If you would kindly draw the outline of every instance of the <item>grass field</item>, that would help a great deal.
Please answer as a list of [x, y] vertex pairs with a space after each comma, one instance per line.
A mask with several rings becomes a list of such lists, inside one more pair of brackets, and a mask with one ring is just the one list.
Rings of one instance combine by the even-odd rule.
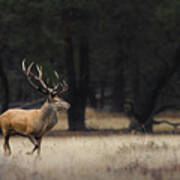
[[[127, 129], [129, 125], [129, 121], [127, 117], [125, 115], [116, 113], [112, 113], [96, 112], [91, 109], [87, 109], [86, 112], [86, 127], [90, 129], [97, 130], [110, 130], [115, 131], [120, 130]], [[168, 111], [170, 112], [165, 112], [158, 115], [157, 115], [155, 119], [160, 121], [163, 120], [167, 120], [171, 122], [178, 123], [176, 122], [180, 123], [180, 112], [174, 111]], [[66, 114], [60, 114], [59, 117], [60, 120], [54, 128], [53, 130], [67, 130], [68, 128], [68, 124]], [[158, 125], [154, 125], [154, 132], [159, 133], [172, 133], [174, 129], [173, 127], [167, 124], [162, 124]], [[176, 130], [177, 133], [180, 133], [180, 125]]]
[[[128, 120], [122, 115], [115, 114], [97, 113], [96, 113], [88, 109], [86, 125], [90, 128], [98, 130], [107, 130], [106, 133], [93, 133], [89, 132], [85, 133], [72, 133], [68, 137], [69, 132], [63, 131], [67, 129], [67, 123], [65, 115], [61, 115], [62, 119], [53, 130], [63, 130], [62, 136], [47, 136], [43, 138], [41, 156], [38, 158], [35, 153], [32, 157], [25, 154], [33, 147], [29, 140], [24, 138], [14, 137], [9, 141], [12, 148], [12, 155], [9, 157], [4, 156], [3, 149], [2, 150], [3, 139], [0, 137], [0, 180], [51, 180], [105, 180], [171, 180], [180, 179], [180, 146], [179, 135], [168, 134], [154, 135], [133, 135], [123, 134], [117, 131], [114, 133], [108, 133], [112, 130], [117, 130], [128, 127]], [[161, 115], [156, 118], [159, 119], [164, 118], [178, 122], [178, 116], [167, 115], [165, 117]], [[156, 126], [156, 132], [161, 131], [171, 132], [170, 126], [166, 126], [160, 125], [164, 127]]]
[[[0, 179], [5, 180], [50, 180], [48, 179], [55, 180], [86, 180], [107, 180], [133, 180], [144, 180], [179, 179], [180, 173], [180, 142], [178, 136], [163, 135], [159, 136], [146, 136], [138, 135], [134, 136], [130, 135], [110, 135], [112, 136], [101, 137], [96, 136], [88, 137], [68, 137], [59, 138], [45, 137], [42, 146], [42, 150], [41, 157], [37, 159], [36, 155], [29, 156], [24, 153], [33, 147], [28, 140], [21, 138], [12, 138], [11, 143], [13, 154], [9, 157], [4, 156], [1, 147], [0, 156]], [[0, 139], [0, 143], [2, 144], [2, 139]]]

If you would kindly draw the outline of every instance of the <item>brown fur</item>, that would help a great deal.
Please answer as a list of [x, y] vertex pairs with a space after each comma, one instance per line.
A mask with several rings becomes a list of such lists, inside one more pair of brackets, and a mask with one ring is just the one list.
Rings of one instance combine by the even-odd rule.
[[38, 155], [40, 152], [40, 146], [41, 140], [44, 134], [52, 128], [57, 122], [57, 117], [56, 113], [59, 111], [63, 111], [68, 109], [70, 106], [68, 103], [59, 98], [60, 97], [55, 96], [55, 97], [48, 98], [48, 100], [44, 103], [40, 109], [33, 109], [29, 110], [19, 109], [12, 109], [8, 110], [0, 116], [0, 124], [4, 138], [4, 148], [5, 152], [11, 153], [11, 150], [9, 144], [9, 140], [10, 136], [17, 135], [28, 137], [35, 147], [34, 148], [29, 154], [32, 154], [37, 148], [38, 150]]

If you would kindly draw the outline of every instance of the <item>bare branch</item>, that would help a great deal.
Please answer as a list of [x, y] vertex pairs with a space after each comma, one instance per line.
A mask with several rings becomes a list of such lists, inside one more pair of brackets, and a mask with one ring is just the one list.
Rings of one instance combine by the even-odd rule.
[[158, 120], [153, 120], [153, 123], [156, 124], [167, 124], [174, 127], [174, 132], [176, 132], [176, 129], [179, 125], [180, 127], [180, 123], [173, 123], [166, 120], [156, 121]]

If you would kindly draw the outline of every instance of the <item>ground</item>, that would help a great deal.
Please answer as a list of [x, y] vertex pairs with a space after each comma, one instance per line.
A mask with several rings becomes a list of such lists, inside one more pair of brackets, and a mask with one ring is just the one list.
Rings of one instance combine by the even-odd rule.
[[[14, 137], [10, 139], [10, 144], [12, 148], [12, 154], [10, 157], [4, 156], [2, 145], [3, 141], [2, 136], [0, 139], [0, 180], [50, 180], [72, 180], [120, 180], [172, 180], [179, 179], [180, 175], [180, 143], [178, 134], [171, 134], [171, 128], [168, 126], [156, 126], [154, 131], [158, 132], [167, 131], [168, 134], [144, 135], [138, 134], [134, 135], [130, 134], [124, 134], [123, 131], [117, 131], [122, 128], [127, 128], [128, 124], [127, 118], [115, 114], [107, 116], [107, 114], [99, 113], [96, 117], [91, 116], [94, 113], [90, 112], [87, 118], [86, 125], [90, 128], [102, 131], [79, 132], [75, 133], [65, 131], [68, 125], [64, 117], [51, 132], [42, 140], [42, 147], [41, 156], [39, 157], [35, 154], [31, 156], [26, 155], [26, 152], [32, 149], [33, 147], [29, 140], [21, 137]], [[176, 121], [178, 121], [177, 115], [176, 117]], [[167, 120], [169, 118], [166, 114]]]
[[[11, 143], [13, 154], [9, 157], [4, 156], [1, 147], [0, 154], [0, 179], [5, 180], [29, 180], [33, 179], [38, 180], [60, 180], [86, 180], [107, 180], [133, 180], [147, 180], [160, 180], [179, 179], [180, 173], [180, 143], [178, 135], [158, 135], [153, 136], [147, 135], [144, 136], [140, 135], [121, 135], [99, 136], [90, 136], [82, 137], [78, 136], [66, 137], [45, 137], [42, 144], [42, 149], [41, 156], [37, 158], [36, 154], [29, 156], [24, 153], [32, 148], [31, 144], [27, 139], [21, 138], [12, 138]], [[0, 144], [2, 144], [2, 139], [0, 139]]]

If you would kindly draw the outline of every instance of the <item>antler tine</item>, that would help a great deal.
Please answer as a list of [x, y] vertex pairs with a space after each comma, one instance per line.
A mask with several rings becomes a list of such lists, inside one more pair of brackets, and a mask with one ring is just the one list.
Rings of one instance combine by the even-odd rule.
[[[53, 90], [53, 94], [58, 95], [56, 94], [60, 94], [60, 93], [63, 89], [64, 83], [58, 82], [55, 86], [54, 84]], [[59, 75], [56, 70], [55, 72], [54, 70], [54, 74], [58, 81], [60, 79]]]
[[66, 81], [64, 79], [63, 81], [63, 88], [61, 92], [62, 93], [68, 90], [69, 87]]
[[[47, 84], [43, 81], [43, 77], [42, 66], [36, 65], [36, 69], [38, 73], [38, 75], [36, 75], [31, 71], [34, 64], [34, 62], [30, 62], [32, 63], [26, 69], [25, 62], [26, 61], [25, 58], [22, 62], [22, 69], [24, 73], [27, 77], [27, 79], [31, 86], [36, 89], [40, 91], [45, 94], [51, 94], [53, 96], [64, 93], [66, 90], [67, 92], [68, 87], [67, 83], [65, 81], [61, 82], [59, 82], [59, 78], [60, 79], [58, 74], [55, 70], [54, 73], [54, 74], [58, 81], [57, 84], [55, 84], [53, 88], [49, 88]], [[40, 86], [36, 85], [32, 80], [33, 79], [39, 82]]]
[[44, 82], [42, 78], [43, 76], [42, 70], [42, 66], [39, 67], [39, 65], [36, 65], [36, 69], [37, 69], [39, 75], [38, 80], [44, 89], [48, 90], [48, 92], [51, 92], [52, 91], [50, 87], [49, 89], [48, 87], [45, 82]]
[[60, 95], [68, 90], [68, 85], [64, 80], [63, 82], [59, 82], [53, 89], [53, 93], [52, 94], [53, 96], [58, 95]]
[[65, 80], [64, 79], [62, 83], [60, 83], [60, 86], [63, 88], [56, 93], [60, 95], [61, 94], [62, 94], [67, 91], [69, 87]]
[[63, 81], [63, 89], [58, 93], [61, 94], [67, 91], [69, 87], [66, 81]]
[[38, 89], [40, 88], [32, 82], [29, 76], [29, 73], [31, 69], [33, 64], [31, 63], [29, 66], [27, 71], [26, 68], [25, 63], [26, 59], [25, 58], [22, 62], [22, 69], [24, 73], [27, 77], [28, 81], [33, 88]]
[[54, 73], [57, 79], [59, 79], [59, 75], [56, 70], [55, 72], [54, 70]]
[[26, 59], [23, 59], [22, 64], [22, 69], [24, 73], [26, 70], [25, 63]]
[[[53, 91], [57, 91], [59, 89], [60, 85], [59, 81], [57, 84], [54, 83]], [[55, 72], [54, 70], [54, 74], [57, 79], [58, 81], [59, 79], [59, 75], [56, 70]]]
[[[24, 59], [22, 62], [22, 69], [24, 73], [27, 77], [27, 79], [31, 86], [37, 90], [41, 91], [42, 93], [47, 94], [49, 93], [49, 90], [44, 82], [43, 83], [42, 76], [42, 72], [41, 72], [39, 67], [38, 69], [36, 65], [36, 67], [39, 74], [39, 77], [37, 77], [33, 72], [32, 74], [31, 70], [34, 64], [34, 62], [30, 62], [32, 63], [27, 67], [29, 68], [26, 68], [25, 63], [26, 60]], [[34, 83], [32, 82], [31, 78], [33, 78], [38, 81], [39, 81], [42, 87], [42, 88], [38, 86]]]
[[36, 68], [39, 74], [39, 78], [42, 79], [42, 66], [38, 67], [40, 66], [36, 64]]
[[26, 59], [25, 58], [22, 62], [22, 69], [26, 76], [27, 74], [27, 77], [30, 73], [31, 69], [34, 64], [34, 62], [30, 62], [32, 63], [28, 66], [27, 71], [26, 68], [25, 63]]
[[28, 66], [27, 73], [27, 75], [29, 75], [34, 64], [34, 62], [30, 62], [32, 63]]

